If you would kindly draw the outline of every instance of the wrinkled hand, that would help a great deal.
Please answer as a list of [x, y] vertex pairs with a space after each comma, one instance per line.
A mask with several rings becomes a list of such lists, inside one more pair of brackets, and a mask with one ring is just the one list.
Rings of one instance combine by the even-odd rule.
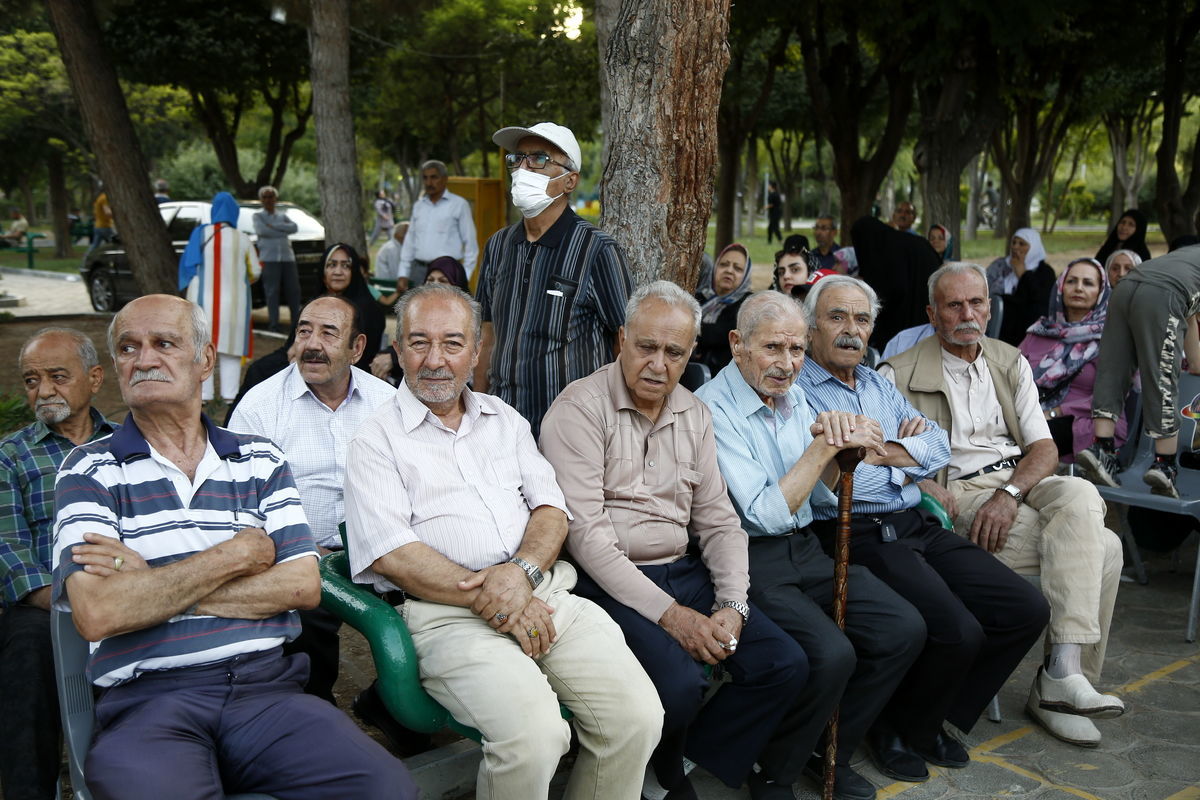
[[1019, 504], [1011, 495], [998, 491], [977, 510], [973, 521], [969, 538], [989, 552], [996, 553], [1003, 549], [1007, 540], [1009, 531], [1017, 515]]
[[[148, 568], [148, 564], [138, 552], [128, 547], [119, 539], [95, 533], [84, 533], [84, 539], [87, 544], [76, 545], [72, 547], [72, 562], [82, 565], [85, 572], [103, 577], [109, 577], [119, 571], [127, 572]], [[116, 557], [123, 559], [121, 570], [114, 569]]]
[[859, 447], [865, 448], [870, 452], [878, 453], [880, 457], [886, 456], [885, 442], [881, 427], [877, 421], [865, 416], [842, 411], [820, 412], [810, 430], [814, 438], [823, 436], [828, 445], [836, 447], [840, 450]]
[[[676, 603], [671, 606], [659, 620], [659, 625], [665, 630], [695, 659], [711, 665], [722, 661], [734, 653], [722, 646], [728, 644], [733, 634], [722, 626], [722, 620], [706, 616]], [[730, 608], [721, 611], [732, 611]]]
[[[526, 655], [536, 659], [549, 652], [551, 646], [558, 638], [551, 616], [554, 612], [553, 608], [537, 597], [532, 597], [524, 609], [518, 614], [514, 614], [510, 620], [514, 625], [509, 632], [516, 640]], [[531, 636], [530, 631], [535, 631], [537, 635]]]
[[377, 378], [384, 379], [390, 374], [392, 366], [390, 351], [385, 351], [376, 355], [370, 362], [370, 371]]
[[926, 420], [923, 416], [917, 416], [910, 419], [902, 421], [898, 428], [897, 439], [903, 439], [918, 436], [925, 432], [927, 427]]
[[[732, 637], [740, 640], [745, 621], [739, 612], [727, 607], [719, 609], [710, 615], [710, 619], [729, 635], [721, 641], [728, 643]], [[727, 651], [731, 656], [734, 651]]]
[[248, 527], [240, 530], [230, 539], [217, 546], [230, 553], [242, 566], [242, 576], [252, 576], [262, 573], [274, 565], [276, 558], [275, 543], [262, 528]]
[[917, 484], [921, 491], [929, 494], [941, 504], [952, 520], [957, 518], [958, 510], [956, 501], [953, 493], [933, 479], [926, 479]]
[[[519, 566], [506, 562], [480, 570], [466, 580], [459, 582], [458, 587], [461, 591], [479, 590], [471, 607], [472, 612], [484, 619], [491, 627], [503, 633], [508, 633], [515, 629], [517, 619], [529, 603], [532, 596], [532, 591], [525, 573]], [[497, 612], [508, 616], [502, 621], [496, 618]]]

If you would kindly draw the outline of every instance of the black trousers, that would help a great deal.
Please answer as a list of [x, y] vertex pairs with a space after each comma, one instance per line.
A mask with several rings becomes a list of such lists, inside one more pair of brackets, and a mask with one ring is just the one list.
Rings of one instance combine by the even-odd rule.
[[838, 764], [848, 765], [856, 747], [923, 649], [926, 639], [925, 623], [915, 608], [861, 565], [852, 565], [849, 572], [845, 632], [839, 630], [831, 618], [833, 597], [833, 560], [822, 551], [818, 538], [807, 531], [784, 536], [751, 536], [749, 554], [752, 601], [803, 648], [809, 660], [809, 678], [758, 760], [770, 777], [790, 783], [798, 778], [833, 712], [839, 706]]
[[299, 611], [302, 628], [300, 635], [283, 646], [284, 654], [289, 656], [300, 653], [308, 654], [310, 665], [309, 676], [304, 688], [306, 693], [320, 697], [336, 705], [333, 689], [339, 673], [340, 645], [339, 632], [342, 621], [332, 613], [318, 607], [313, 609]]
[[60, 718], [52, 651], [50, 613], [31, 605], [15, 605], [0, 612], [0, 717], [5, 731], [0, 737], [0, 789], [5, 800], [52, 800], [61, 760]]
[[[623, 630], [626, 641], [656, 687], [665, 710], [662, 738], [651, 758], [659, 783], [670, 790], [683, 779], [682, 759], [685, 755], [731, 787], [740, 787], [790, 704], [782, 699], [796, 697], [807, 680], [808, 666], [804, 651], [760, 610], [752, 607], [750, 619], [739, 638], [736, 654], [720, 663], [732, 681], [722, 686], [707, 703], [703, 702], [709, 682], [702, 662], [695, 661], [663, 628], [605, 593], [582, 569], [574, 592], [602, 606]], [[639, 570], [680, 604], [709, 616], [714, 606], [714, 590], [709, 573], [699, 558], [688, 555], [669, 565], [639, 566]]]
[[[851, 561], [864, 566], [918, 609], [927, 627], [927, 645], [898, 688], [883, 715], [911, 745], [930, 749], [944, 719], [967, 732], [1031, 647], [1038, 641], [1050, 617], [1049, 605], [1038, 590], [976, 544], [941, 527], [934, 517], [916, 509], [881, 515], [855, 515], [852, 526]], [[826, 552], [832, 552], [836, 522], [813, 523]], [[896, 531], [896, 541], [882, 542], [881, 524], [890, 523]]]

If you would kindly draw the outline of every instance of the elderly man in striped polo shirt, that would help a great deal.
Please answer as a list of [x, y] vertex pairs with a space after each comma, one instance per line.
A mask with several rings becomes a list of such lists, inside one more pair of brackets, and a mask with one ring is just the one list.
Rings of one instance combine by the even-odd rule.
[[416, 790], [404, 767], [330, 704], [301, 692], [309, 670], [306, 656], [283, 657], [280, 646], [300, 631], [295, 609], [315, 607], [320, 595], [315, 546], [286, 460], [269, 439], [219, 429], [201, 413], [200, 385], [213, 370], [215, 355], [202, 308], [176, 297], [150, 294], [131, 303], [113, 318], [108, 337], [123, 399], [132, 412], [116, 435], [76, 448], [63, 464], [58, 477], [53, 599], [59, 611], [70, 611], [81, 634], [94, 643], [89, 664], [90, 677], [103, 691], [96, 705], [96, 732], [85, 765], [89, 787], [96, 798], [206, 798], [250, 791], [306, 799], [353, 797], [416, 798]]

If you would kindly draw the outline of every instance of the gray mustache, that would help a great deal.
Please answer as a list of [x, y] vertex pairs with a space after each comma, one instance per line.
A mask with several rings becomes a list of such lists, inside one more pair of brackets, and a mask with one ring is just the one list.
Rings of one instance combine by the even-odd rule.
[[172, 382], [172, 379], [165, 373], [157, 368], [153, 368], [146, 370], [135, 370], [131, 376], [129, 383], [131, 387], [145, 381]]
[[864, 346], [862, 339], [856, 336], [843, 334], [838, 336], [834, 342], [834, 346], [839, 348], [844, 347], [852, 347], [861, 350]]

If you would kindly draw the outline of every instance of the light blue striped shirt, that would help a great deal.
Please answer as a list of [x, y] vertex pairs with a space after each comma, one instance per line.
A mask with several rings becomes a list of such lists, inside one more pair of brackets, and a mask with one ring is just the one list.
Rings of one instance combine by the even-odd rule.
[[769, 408], [742, 376], [735, 362], [731, 362], [694, 394], [711, 408], [719, 467], [744, 529], [749, 536], [784, 535], [809, 524], [814, 516], [809, 503], [829, 507], [831, 515], [836, 513], [836, 496], [819, 480], [809, 497], [791, 514], [778, 482], [801, 457], [813, 438], [809, 429], [813, 419], [802, 388], [794, 383], [786, 395], [775, 401], [776, 409]]
[[[855, 368], [855, 388], [850, 388], [810, 358], [805, 360], [798, 382], [804, 390], [810, 407], [815, 412], [840, 410], [860, 414], [879, 421], [886, 441], [895, 441], [903, 447], [919, 466], [899, 468], [861, 463], [854, 472], [854, 499], [852, 509], [854, 514], [879, 514], [916, 507], [922, 495], [916, 482], [932, 476], [950, 461], [948, 434], [931, 420], [926, 419], [926, 430], [917, 437], [897, 439], [900, 422], [921, 415], [893, 385], [875, 371], [860, 365]], [[816, 519], [836, 518], [836, 508], [821, 508], [815, 510]]]

